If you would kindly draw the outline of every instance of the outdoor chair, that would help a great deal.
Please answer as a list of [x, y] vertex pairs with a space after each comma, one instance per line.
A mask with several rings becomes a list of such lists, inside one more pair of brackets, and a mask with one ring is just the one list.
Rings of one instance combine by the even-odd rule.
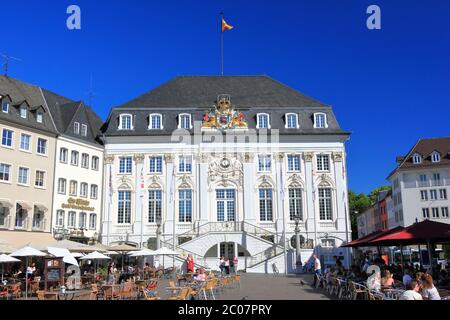
[[120, 292], [120, 298], [123, 299], [135, 299], [137, 295], [136, 294], [135, 292], [133, 283], [131, 281], [127, 281], [123, 286], [123, 287]]
[[96, 299], [92, 299], [91, 292], [89, 291], [83, 291], [76, 295], [73, 300], [78, 300], [83, 301], [90, 300], [94, 300]]
[[204, 292], [204, 289], [208, 282], [195, 282], [190, 285], [191, 290], [190, 293], [190, 298], [188, 299], [195, 300], [199, 300], [201, 297], [201, 293]]
[[12, 284], [10, 289], [11, 297], [16, 297], [14, 298], [19, 299], [21, 296], [21, 282], [20, 282]]
[[384, 295], [382, 293], [372, 290], [367, 290], [367, 294], [368, 300], [384, 300]]
[[9, 295], [9, 292], [7, 287], [2, 287], [0, 293], [0, 298], [4, 299], [8, 299]]
[[187, 300], [190, 294], [191, 290], [191, 288], [189, 287], [184, 287], [182, 288], [181, 288], [180, 292], [177, 296], [169, 297], [168, 300]]
[[30, 296], [31, 296], [36, 293], [39, 289], [39, 285], [40, 281], [38, 279], [34, 279], [36, 280], [30, 281], [29, 290], [29, 292]]
[[179, 289], [181, 289], [181, 287], [178, 287], [176, 286], [174, 281], [169, 281], [169, 287], [166, 287], [166, 292], [171, 294], [171, 296], [172, 296], [176, 295]]
[[144, 300], [159, 300], [161, 299], [156, 291], [152, 291], [144, 288], [143, 293]]
[[104, 300], [115, 300], [119, 298], [120, 298], [120, 294], [117, 291], [116, 286], [103, 286], [104, 298]]
[[36, 291], [37, 299], [40, 300], [45, 300], [45, 291], [41, 290], [37, 290], [39, 291]]
[[236, 288], [239, 287], [240, 289], [241, 285], [241, 275], [235, 275], [234, 278], [234, 283], [236, 284]]
[[449, 291], [446, 289], [438, 289], [438, 292], [441, 298], [441, 300], [448, 300], [449, 298]]
[[207, 300], [208, 298], [208, 296], [214, 300], [216, 300], [215, 297], [214, 292], [214, 288], [216, 288], [217, 284], [217, 279], [212, 279], [208, 281], [207, 281], [206, 285], [202, 288], [202, 291], [204, 299]]
[[351, 295], [351, 300], [357, 300], [362, 296], [363, 301], [366, 298], [367, 292], [368, 289], [364, 286], [353, 281], [351, 281], [349, 287], [350, 287]]

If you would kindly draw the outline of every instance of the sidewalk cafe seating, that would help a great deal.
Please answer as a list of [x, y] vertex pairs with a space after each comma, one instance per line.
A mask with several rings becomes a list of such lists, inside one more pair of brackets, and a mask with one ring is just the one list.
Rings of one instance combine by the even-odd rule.
[[7, 286], [0, 286], [0, 298], [4, 299], [8, 299], [9, 295], [9, 291]]
[[117, 285], [104, 285], [102, 287], [104, 294], [104, 300], [115, 300], [120, 298], [120, 293], [119, 295], [118, 289], [119, 289]]
[[37, 299], [40, 300], [45, 300], [45, 291], [41, 290], [37, 290], [39, 291], [36, 291]]
[[137, 294], [135, 290], [134, 289], [134, 284], [130, 281], [128, 281], [124, 283], [123, 287], [120, 292], [120, 298], [123, 299], [135, 299], [137, 296]]
[[191, 292], [191, 288], [189, 287], [182, 287], [177, 295], [169, 297], [168, 300], [187, 300], [189, 297]]

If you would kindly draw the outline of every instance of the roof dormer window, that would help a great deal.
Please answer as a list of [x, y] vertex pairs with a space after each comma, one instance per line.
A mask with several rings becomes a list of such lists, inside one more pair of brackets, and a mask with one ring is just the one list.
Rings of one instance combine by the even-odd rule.
[[178, 128], [183, 129], [190, 129], [192, 128], [191, 119], [191, 115], [189, 114], [180, 114], [179, 117], [179, 124]]
[[149, 119], [149, 124], [148, 129], [156, 130], [160, 130], [163, 129], [162, 122], [162, 115], [160, 114], [150, 114]]
[[434, 163], [440, 162], [441, 158], [440, 153], [436, 151], [434, 151], [431, 155], [431, 161]]
[[119, 129], [122, 130], [132, 130], [133, 128], [132, 119], [132, 115], [130, 114], [121, 114], [119, 120]]
[[415, 153], [412, 158], [412, 160], [414, 164], [418, 164], [422, 163], [422, 158], [420, 154], [416, 153]]
[[38, 123], [42, 123], [43, 121], [43, 113], [39, 112], [36, 114], [36, 120]]
[[80, 134], [80, 123], [78, 122], [74, 122], [74, 133], [76, 134]]
[[26, 119], [27, 117], [27, 108], [25, 106], [21, 106], [20, 109], [20, 117]]
[[292, 129], [299, 129], [298, 116], [296, 113], [287, 113], [285, 116], [285, 122], [286, 120], [285, 128]]
[[328, 128], [327, 119], [326, 114], [324, 113], [315, 113], [314, 116], [314, 128]]
[[81, 126], [81, 135], [85, 137], [87, 136], [87, 125], [83, 124]]
[[9, 102], [5, 99], [4, 99], [0, 102], [2, 102], [2, 112], [5, 113], [9, 113], [9, 106], [10, 106]]
[[270, 119], [269, 114], [265, 113], [258, 113], [257, 116], [257, 128], [260, 129], [270, 129]]

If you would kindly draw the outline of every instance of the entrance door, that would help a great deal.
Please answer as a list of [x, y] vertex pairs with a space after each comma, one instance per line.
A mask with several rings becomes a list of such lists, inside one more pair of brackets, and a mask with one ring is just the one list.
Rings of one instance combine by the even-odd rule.
[[226, 258], [227, 258], [230, 260], [232, 260], [236, 255], [234, 251], [235, 247], [235, 244], [233, 243], [221, 243], [220, 246], [220, 256]]
[[217, 221], [221, 222], [226, 221], [235, 221], [236, 203], [235, 205], [236, 197], [236, 191], [233, 189], [216, 189], [217, 212]]

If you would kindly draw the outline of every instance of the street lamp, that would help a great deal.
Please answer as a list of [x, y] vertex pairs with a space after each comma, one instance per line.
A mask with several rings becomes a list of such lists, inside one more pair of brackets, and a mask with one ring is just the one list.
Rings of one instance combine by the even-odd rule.
[[161, 228], [162, 222], [161, 215], [157, 214], [156, 217], [155, 221], [157, 226], [156, 235], [156, 249], [160, 249], [161, 243]]
[[300, 248], [300, 229], [299, 225], [300, 221], [300, 216], [298, 215], [297, 214], [294, 218], [295, 224], [295, 231], [294, 229], [296, 240], [296, 273], [301, 273], [302, 267], [301, 257]]

